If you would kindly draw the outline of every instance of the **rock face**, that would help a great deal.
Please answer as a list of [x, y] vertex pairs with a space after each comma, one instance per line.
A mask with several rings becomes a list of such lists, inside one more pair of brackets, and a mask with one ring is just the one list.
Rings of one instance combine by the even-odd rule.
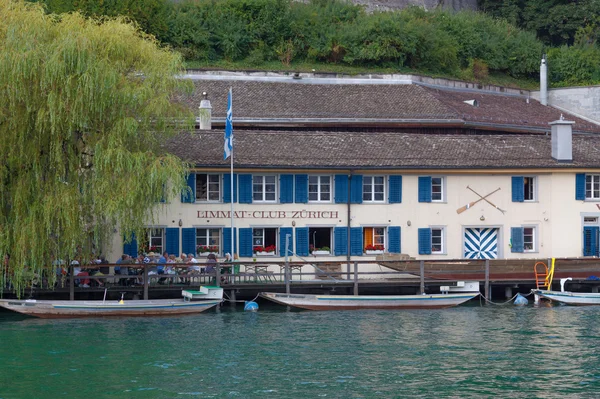
[[477, 0], [351, 0], [353, 3], [363, 5], [370, 12], [380, 10], [389, 10], [402, 9], [413, 5], [423, 7], [428, 10], [440, 7], [444, 9], [457, 11], [464, 10], [477, 10]]

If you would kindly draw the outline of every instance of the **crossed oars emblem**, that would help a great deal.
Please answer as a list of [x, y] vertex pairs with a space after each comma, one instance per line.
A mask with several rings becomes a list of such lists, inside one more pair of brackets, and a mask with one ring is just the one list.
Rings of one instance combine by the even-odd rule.
[[473, 206], [479, 202], [483, 200], [485, 201], [493, 207], [497, 209], [498, 209], [503, 215], [506, 211], [500, 208], [487, 199], [487, 197], [491, 196], [491, 195], [500, 190], [500, 188], [497, 189], [484, 196], [482, 196], [474, 190], [468, 186], [466, 187], [481, 198], [479, 198], [479, 199], [471, 202], [462, 207], [457, 209], [457, 213], [459, 214], [465, 211]]

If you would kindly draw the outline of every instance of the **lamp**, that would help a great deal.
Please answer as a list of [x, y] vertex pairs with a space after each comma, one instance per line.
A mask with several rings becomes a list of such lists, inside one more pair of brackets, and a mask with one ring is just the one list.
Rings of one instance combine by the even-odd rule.
[[483, 214], [480, 218], [480, 221], [484, 221], [485, 219], [484, 215]]
[[183, 223], [182, 224], [182, 219], [179, 219], [178, 223], [179, 227], [182, 227]]
[[407, 222], [407, 226], [411, 226], [411, 222], [409, 219]]

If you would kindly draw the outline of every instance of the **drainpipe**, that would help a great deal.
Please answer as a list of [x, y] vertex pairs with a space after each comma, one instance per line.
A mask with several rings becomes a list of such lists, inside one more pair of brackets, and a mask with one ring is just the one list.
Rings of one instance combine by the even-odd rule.
[[352, 169], [348, 175], [348, 185], [347, 208], [347, 274], [348, 274], [347, 278], [350, 279], [350, 275], [351, 245], [351, 180], [353, 172]]
[[547, 88], [547, 67], [546, 62], [545, 55], [544, 55], [541, 61], [540, 70], [540, 103], [545, 106], [547, 106], [548, 101]]

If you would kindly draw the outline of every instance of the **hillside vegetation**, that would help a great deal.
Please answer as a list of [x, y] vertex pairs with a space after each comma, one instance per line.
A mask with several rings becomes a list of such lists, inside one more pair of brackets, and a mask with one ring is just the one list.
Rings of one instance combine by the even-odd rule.
[[87, 15], [126, 15], [136, 21], [144, 31], [154, 35], [163, 43], [182, 53], [189, 66], [246, 69], [277, 69], [286, 70], [311, 69], [346, 72], [393, 71], [420, 73], [484, 82], [496, 82], [504, 76], [506, 81], [529, 87], [537, 79], [541, 55], [547, 52], [551, 85], [556, 86], [598, 83], [600, 79], [600, 52], [594, 40], [585, 35], [585, 29], [594, 29], [585, 25], [568, 34], [578, 35], [578, 40], [543, 43], [536, 35], [536, 30], [527, 31], [514, 25], [521, 20], [503, 14], [493, 1], [487, 0], [485, 5], [495, 16], [479, 12], [459, 12], [427, 11], [414, 7], [399, 11], [367, 13], [359, 6], [332, 0], [313, 0], [308, 3], [300, 3], [287, 0], [224, 0], [171, 2], [164, 0], [128, 0], [100, 2], [96, 0], [43, 0], [49, 11], [58, 13], [80, 10]]

